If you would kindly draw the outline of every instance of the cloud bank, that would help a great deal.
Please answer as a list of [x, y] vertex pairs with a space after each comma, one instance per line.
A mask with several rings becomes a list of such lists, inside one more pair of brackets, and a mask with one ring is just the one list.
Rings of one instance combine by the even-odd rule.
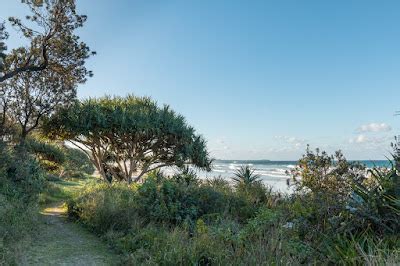
[[391, 126], [385, 123], [368, 123], [370, 124], [365, 124], [360, 126], [357, 130], [359, 132], [387, 132], [392, 130]]

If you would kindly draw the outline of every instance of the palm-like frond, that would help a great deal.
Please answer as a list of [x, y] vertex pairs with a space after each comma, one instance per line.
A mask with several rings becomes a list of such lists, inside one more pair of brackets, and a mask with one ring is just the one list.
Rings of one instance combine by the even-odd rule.
[[259, 181], [260, 177], [259, 175], [255, 174], [255, 170], [246, 165], [247, 166], [242, 166], [238, 169], [236, 171], [234, 174], [234, 178], [233, 176], [232, 179], [236, 184], [240, 184], [249, 185]]

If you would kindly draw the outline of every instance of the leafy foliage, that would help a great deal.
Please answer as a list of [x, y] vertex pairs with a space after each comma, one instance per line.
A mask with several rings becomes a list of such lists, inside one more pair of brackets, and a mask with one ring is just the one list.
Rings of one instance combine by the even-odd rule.
[[10, 17], [9, 20], [12, 26], [25, 37], [30, 44], [27, 48], [18, 48], [5, 57], [7, 62], [2, 70], [3, 74], [0, 78], [0, 82], [17, 76], [22, 73], [27, 73], [40, 72], [45, 70], [52, 75], [56, 75], [67, 77], [64, 81], [70, 83], [65, 86], [73, 84], [85, 82], [87, 76], [93, 75], [90, 71], [85, 68], [85, 61], [92, 54], [89, 48], [83, 41], [82, 43], [74, 32], [83, 26], [87, 18], [86, 15], [77, 15], [75, 0], [48, 0], [44, 1], [30, 0], [22, 0], [21, 2], [29, 8], [30, 14], [25, 17], [25, 20], [15, 17]]
[[293, 184], [298, 192], [305, 192], [310, 191], [314, 195], [324, 194], [332, 192], [339, 197], [338, 200], [346, 198], [351, 190], [351, 181], [362, 177], [365, 167], [356, 162], [348, 162], [341, 151], [337, 151], [334, 155], [330, 156], [326, 152], [322, 152], [318, 149], [314, 152], [307, 147], [306, 153], [299, 161], [297, 166], [288, 173], [291, 174]]
[[21, 264], [20, 258], [23, 250], [27, 248], [28, 240], [29, 236], [35, 231], [37, 224], [37, 216], [38, 212], [36, 203], [37, 197], [43, 186], [43, 173], [34, 159], [24, 153], [20, 154], [18, 150], [10, 147], [0, 141], [0, 264], [9, 265]]
[[11, 197], [15, 197], [26, 202], [35, 201], [39, 192], [40, 192], [43, 187], [44, 181], [44, 172], [33, 156], [26, 152], [25, 147], [10, 147], [3, 143], [0, 143], [0, 150], [2, 159], [0, 163], [0, 191], [4, 194]]
[[385, 232], [390, 233], [396, 233], [400, 232], [400, 177], [395, 167], [389, 170], [379, 169], [375, 168], [370, 170], [368, 179], [360, 180], [356, 180], [354, 183], [354, 190], [348, 208], [357, 219], [358, 220], [357, 224], [362, 228], [371, 228], [377, 235], [381, 235]]
[[66, 161], [65, 155], [61, 147], [52, 143], [47, 142], [34, 138], [29, 138], [26, 143], [28, 151], [35, 156], [38, 160], [41, 166], [48, 172], [55, 173], [59, 171], [62, 165]]
[[[318, 251], [316, 254], [320, 259], [329, 260], [333, 263], [344, 260], [348, 263], [356, 263], [359, 259], [360, 250], [370, 253], [370, 244], [362, 247], [361, 242], [366, 241], [376, 242], [375, 236], [389, 241], [393, 237], [395, 242], [399, 243], [399, 199], [398, 194], [399, 184], [397, 172], [394, 168], [390, 170], [375, 168], [368, 170], [363, 166], [347, 161], [341, 153], [337, 152], [334, 157], [318, 150], [314, 153], [307, 148], [307, 152], [299, 162], [299, 166], [292, 171], [295, 189], [295, 193], [292, 197], [289, 207], [289, 213], [300, 239], [306, 242], [309, 246]], [[350, 249], [351, 245], [360, 246], [359, 250]], [[390, 249], [399, 249], [398, 244], [394, 244]], [[332, 246], [338, 247], [333, 251]]]
[[[208, 181], [204, 183], [194, 177], [192, 172], [186, 170], [170, 178], [163, 176], [158, 172], [152, 172], [145, 180], [143, 184], [137, 184], [132, 187], [128, 187], [115, 184], [108, 186], [101, 184], [87, 187], [84, 193], [69, 203], [69, 210], [70, 216], [77, 218], [90, 228], [101, 234], [118, 250], [126, 254], [127, 263], [137, 264], [149, 262], [156, 263], [175, 263], [179, 262], [205, 264], [212, 263], [223, 264], [235, 262], [241, 264], [247, 261], [256, 263], [261, 261], [259, 257], [254, 258], [255, 253], [265, 259], [265, 248], [277, 255], [284, 251], [276, 248], [283, 243], [269, 241], [270, 235], [260, 233], [256, 228], [258, 224], [263, 224], [265, 231], [272, 224], [276, 224], [278, 214], [271, 210], [258, 213], [251, 200], [236, 192], [228, 185], [224, 188], [222, 182], [212, 182], [219, 188], [212, 187]], [[252, 226], [243, 226], [249, 219], [260, 216], [257, 221], [252, 222]], [[267, 222], [262, 222], [266, 216], [272, 218]]]
[[255, 170], [246, 165], [247, 166], [242, 166], [233, 174], [235, 175], [232, 179], [235, 184], [237, 185], [241, 185], [248, 186], [254, 183], [259, 181], [260, 177], [260, 176], [254, 173], [256, 171]]
[[48, 174], [55, 175], [59, 177], [77, 178], [81, 178], [87, 175], [93, 174], [94, 170], [94, 167], [87, 155], [87, 154], [78, 149], [68, 147], [35, 137], [31, 137], [27, 139], [26, 143], [28, 150], [32, 155], [33, 153], [41, 166]]
[[87, 154], [76, 148], [64, 147], [64, 152], [66, 160], [63, 164], [63, 169], [59, 176], [65, 177], [63, 176], [70, 177], [81, 177], [85, 175], [89, 175], [94, 173], [95, 169]]
[[[400, 238], [393, 223], [398, 221], [398, 211], [393, 208], [396, 201], [389, 201], [385, 195], [393, 195], [393, 188], [399, 188], [394, 182], [393, 174], [390, 170], [384, 176], [367, 178], [361, 174], [367, 172], [361, 167], [346, 161], [340, 153], [336, 154], [337, 161], [325, 153], [307, 151], [307, 155], [303, 157], [300, 166], [292, 172], [296, 174], [295, 193], [287, 197], [274, 193], [259, 182], [255, 182], [245, 186], [241, 184], [234, 187], [221, 178], [202, 181], [188, 168], [170, 178], [157, 171], [150, 173], [143, 183], [129, 187], [115, 184], [110, 187], [103, 184], [90, 187], [77, 198], [70, 202], [69, 207], [71, 215], [102, 235], [115, 248], [125, 254], [127, 264], [150, 264], [177, 263], [206, 265], [213, 264], [255, 264], [357, 264], [370, 263], [375, 265], [389, 263], [396, 264], [400, 262], [399, 246]], [[355, 184], [364, 184], [367, 194], [364, 200], [356, 201], [362, 205], [352, 205], [357, 194], [362, 197], [361, 192], [355, 188]], [[337, 191], [333, 185], [341, 185], [338, 180], [345, 181]], [[336, 192], [341, 201], [334, 201]], [[378, 220], [386, 225], [374, 224]], [[303, 173], [305, 177], [303, 184], [301, 178]], [[393, 230], [382, 230], [386, 226]], [[349, 191], [346, 197], [344, 191]]]
[[[48, 70], [38, 72], [28, 72], [22, 73], [11, 78], [5, 82], [1, 83], [0, 88], [2, 95], [2, 99], [1, 104], [4, 115], [15, 124], [19, 125], [19, 136], [24, 140], [28, 135], [32, 131], [38, 127], [41, 119], [52, 114], [57, 108], [69, 105], [76, 96], [76, 84], [68, 80], [72, 77], [57, 74]], [[28, 55], [25, 49], [21, 49], [13, 51], [17, 54], [13, 60], [16, 62], [10, 64], [20, 64], [20, 60]]]
[[3, 23], [0, 23], [0, 74], [3, 70], [4, 66], [4, 61], [6, 57], [6, 56], [5, 52], [7, 48], [4, 42], [5, 39], [7, 39], [7, 34], [5, 30], [5, 27]]
[[129, 96], [125, 98], [117, 97], [112, 98], [108, 97], [97, 99], [91, 99], [76, 103], [69, 108], [62, 109], [46, 123], [45, 129], [48, 135], [63, 140], [68, 140], [86, 152], [90, 151], [90, 156], [93, 163], [105, 180], [109, 181], [108, 172], [113, 178], [125, 180], [129, 183], [136, 172], [135, 182], [139, 181], [144, 174], [161, 167], [174, 165], [180, 167], [190, 164], [205, 169], [209, 169], [211, 163], [204, 140], [201, 136], [197, 135], [192, 127], [188, 126], [183, 116], [177, 114], [167, 106], [161, 108], [153, 101], [148, 98]]

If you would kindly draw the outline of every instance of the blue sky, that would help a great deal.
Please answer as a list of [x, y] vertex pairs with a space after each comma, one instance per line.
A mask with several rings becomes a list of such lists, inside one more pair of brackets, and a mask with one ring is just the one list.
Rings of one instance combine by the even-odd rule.
[[[151, 96], [161, 104], [166, 103], [182, 114], [208, 141], [209, 149], [214, 157], [228, 159], [261, 159], [282, 160], [299, 159], [307, 144], [330, 151], [341, 149], [349, 159], [381, 159], [390, 153], [390, 143], [399, 130], [400, 118], [393, 115], [400, 107], [400, 1], [347, 1], [290, 1], [180, 0], [161, 1], [141, 0], [98, 1], [78, 0], [79, 11], [89, 16], [88, 22], [79, 34], [98, 54], [87, 63], [96, 75], [79, 88], [79, 97], [100, 96], [107, 94], [125, 95], [129, 93]], [[15, 0], [2, 0], [0, 18], [23, 14], [24, 7]], [[11, 47], [20, 41], [10, 29], [12, 36], [7, 44]]]

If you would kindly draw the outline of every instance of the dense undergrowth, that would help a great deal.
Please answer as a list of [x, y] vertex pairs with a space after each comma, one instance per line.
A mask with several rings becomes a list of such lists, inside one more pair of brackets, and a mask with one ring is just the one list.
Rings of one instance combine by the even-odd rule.
[[38, 212], [37, 197], [44, 184], [44, 174], [34, 159], [30, 156], [19, 151], [17, 146], [17, 149], [7, 147], [4, 143], [0, 143], [0, 264], [16, 264], [24, 249], [29, 243], [29, 238], [34, 231], [37, 225]]
[[[40, 204], [63, 201], [71, 197], [76, 190], [86, 182], [87, 172], [91, 170], [86, 167], [88, 159], [77, 162], [77, 158], [82, 158], [82, 156], [74, 156], [75, 159], [70, 159], [69, 155], [72, 153], [76, 155], [76, 152], [69, 149], [59, 149], [55, 146], [50, 148], [48, 145], [36, 143], [34, 148], [32, 145], [11, 145], [0, 141], [0, 265], [19, 265], [26, 249], [28, 248], [40, 225], [39, 220], [39, 214]], [[61, 174], [66, 172], [73, 173], [80, 178], [75, 178], [67, 182], [65, 178], [60, 179]], [[46, 166], [51, 165], [52, 162], [58, 162], [50, 169]], [[55, 160], [56, 156], [64, 160]], [[72, 165], [78, 166], [72, 171]]]
[[399, 177], [395, 170], [376, 169], [368, 173], [362, 166], [347, 162], [339, 152], [334, 159], [324, 153], [307, 151], [306, 155], [299, 161], [299, 166], [291, 173], [296, 191], [291, 195], [282, 195], [274, 193], [259, 182], [236, 182], [234, 186], [219, 178], [201, 182], [190, 170], [168, 178], [157, 172], [148, 176], [144, 183], [128, 186], [124, 183], [116, 183], [111, 186], [104, 184], [93, 184], [86, 187], [80, 196], [69, 202], [68, 209], [70, 215], [100, 235], [125, 257], [126, 263], [133, 265], [142, 264], [159, 265], [184, 264], [199, 265], [319, 264], [400, 264]]
[[129, 185], [125, 182], [115, 182], [111, 185], [87, 176], [92, 170], [86, 156], [61, 146], [49, 146], [45, 143], [25, 146], [31, 150], [23, 150], [18, 146], [10, 147], [1, 143], [0, 162], [0, 264], [12, 265], [19, 264], [19, 259], [37, 230], [39, 205], [68, 200], [68, 215], [99, 235], [123, 256], [125, 264], [135, 265], [142, 264], [154, 265], [189, 264], [195, 265], [338, 264], [365, 264], [376, 265], [400, 263], [400, 179], [396, 167], [399, 158], [395, 156], [392, 169], [366, 169], [361, 165], [347, 161], [340, 152], [333, 156], [308, 150], [295, 169], [289, 173], [294, 192], [289, 195], [280, 194], [263, 185], [249, 167], [243, 167], [231, 182], [220, 178], [201, 180], [189, 168], [169, 178], [158, 172], [153, 172], [146, 177], [143, 183]]

